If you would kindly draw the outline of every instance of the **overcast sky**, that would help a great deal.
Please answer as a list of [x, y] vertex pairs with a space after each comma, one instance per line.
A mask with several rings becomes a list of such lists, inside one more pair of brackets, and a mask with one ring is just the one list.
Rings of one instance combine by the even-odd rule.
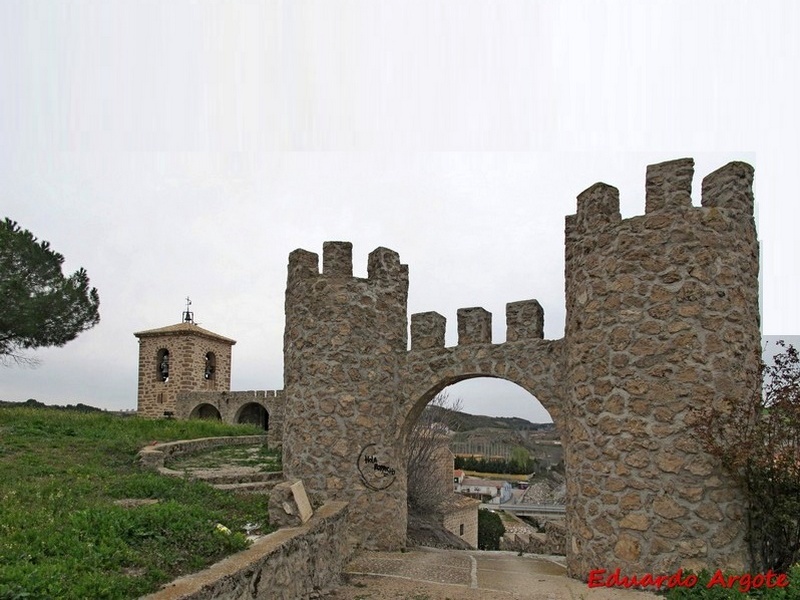
[[[456, 344], [456, 309], [480, 305], [494, 314], [494, 342], [503, 342], [505, 303], [536, 297], [545, 308], [545, 337], [561, 338], [564, 330], [564, 217], [575, 212], [575, 195], [599, 180], [620, 188], [623, 218], [643, 214], [645, 165], [688, 155], [696, 158], [695, 204], [702, 176], [732, 160], [746, 160], [756, 168], [757, 215], [762, 256], [762, 325], [765, 335], [798, 335], [797, 180], [800, 163], [799, 3], [791, 1], [585, 1], [294, 1], [288, 2], [3, 0], [0, 4], [0, 209], [66, 257], [65, 271], [85, 267], [101, 298], [101, 324], [62, 348], [38, 350], [39, 368], [0, 367], [0, 399], [60, 404], [82, 402], [110, 409], [135, 409], [138, 347], [132, 332], [178, 323], [188, 294], [200, 326], [234, 339], [232, 389], [282, 388], [283, 301], [288, 252], [300, 247], [320, 253], [325, 240], [352, 241], [356, 275], [366, 276], [367, 253], [381, 245], [397, 251], [410, 270], [409, 313], [434, 310], [448, 317], [447, 344]], [[551, 420], [537, 402], [514, 384], [481, 379], [453, 388], [470, 412]]]

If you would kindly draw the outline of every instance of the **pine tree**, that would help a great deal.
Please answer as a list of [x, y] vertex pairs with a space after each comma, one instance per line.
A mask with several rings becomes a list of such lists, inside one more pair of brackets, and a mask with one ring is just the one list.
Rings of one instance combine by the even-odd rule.
[[20, 228], [16, 222], [6, 218], [0, 225], [0, 360], [26, 363], [35, 362], [23, 355], [21, 351], [51, 346], [59, 347], [74, 339], [81, 332], [89, 329], [99, 322], [99, 298], [97, 290], [89, 287], [89, 276], [82, 268], [66, 278], [62, 272], [63, 256], [52, 250], [46, 241], [39, 242], [31, 232]]

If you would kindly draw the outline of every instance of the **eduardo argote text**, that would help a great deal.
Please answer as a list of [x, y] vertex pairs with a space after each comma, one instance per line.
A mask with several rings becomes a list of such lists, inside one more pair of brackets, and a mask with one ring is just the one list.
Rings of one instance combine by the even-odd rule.
[[[643, 588], [670, 589], [677, 587], [694, 588], [698, 582], [698, 577], [693, 574], [684, 574], [682, 568], [670, 575], [657, 575], [650, 573], [635, 575], [622, 575], [620, 567], [612, 571], [604, 569], [594, 569], [589, 572], [588, 587], [592, 588], [603, 587], [611, 588], [616, 587], [630, 588], [635, 587]], [[765, 588], [786, 588], [789, 584], [788, 576], [784, 573], [774, 573], [771, 569], [765, 573], [734, 575], [726, 575], [718, 568], [708, 582], [705, 587], [710, 589], [714, 587], [735, 588], [744, 593], [754, 589]]]

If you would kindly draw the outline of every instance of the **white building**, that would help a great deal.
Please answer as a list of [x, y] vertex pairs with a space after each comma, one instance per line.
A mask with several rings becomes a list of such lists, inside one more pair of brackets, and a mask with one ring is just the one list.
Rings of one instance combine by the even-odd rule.
[[479, 499], [485, 503], [491, 503], [498, 504], [508, 502], [512, 496], [512, 486], [508, 481], [488, 480], [465, 476], [463, 472], [459, 470], [454, 472], [454, 481], [455, 491], [464, 495]]

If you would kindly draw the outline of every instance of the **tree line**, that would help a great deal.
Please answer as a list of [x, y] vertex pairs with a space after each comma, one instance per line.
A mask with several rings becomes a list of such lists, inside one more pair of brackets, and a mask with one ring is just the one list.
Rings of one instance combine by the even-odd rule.
[[513, 451], [510, 459], [467, 456], [455, 456], [455, 468], [470, 471], [476, 471], [486, 473], [517, 474], [529, 474], [537, 472], [542, 469], [539, 462], [533, 458], [526, 452], [527, 456], [517, 455]]

